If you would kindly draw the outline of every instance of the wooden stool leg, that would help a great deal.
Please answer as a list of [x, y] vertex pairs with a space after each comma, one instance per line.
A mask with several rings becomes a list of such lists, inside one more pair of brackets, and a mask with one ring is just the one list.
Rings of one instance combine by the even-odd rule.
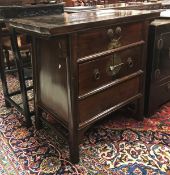
[[42, 127], [42, 122], [40, 118], [41, 118], [42, 114], [42, 110], [37, 106], [35, 106], [35, 126], [37, 130], [41, 129]]
[[14, 53], [16, 62], [16, 65], [18, 70], [18, 74], [19, 80], [21, 91], [22, 99], [23, 103], [24, 115], [26, 119], [26, 126], [28, 127], [32, 126], [31, 116], [29, 108], [27, 92], [26, 87], [24, 76], [24, 71], [22, 65], [21, 56], [17, 41], [17, 35], [14, 28], [13, 30], [12, 28], [12, 34], [11, 41], [12, 49]]
[[0, 73], [2, 85], [3, 93], [4, 95], [5, 105], [7, 108], [11, 107], [11, 105], [7, 100], [7, 96], [9, 96], [8, 89], [8, 88], [5, 72], [5, 65], [4, 60], [2, 56], [2, 54], [0, 54], [1, 55], [0, 58]]
[[4, 51], [6, 62], [6, 64], [9, 71], [10, 69], [10, 65], [9, 56], [9, 52], [6, 48]]
[[[2, 41], [0, 41], [0, 73], [2, 84], [2, 88], [4, 95], [5, 103], [6, 107], [11, 107], [11, 105], [7, 100], [7, 96], [9, 96], [8, 88], [7, 83], [5, 72], [5, 63], [3, 55], [2, 46]], [[2, 32], [0, 28], [0, 40], [2, 39], [2, 35], [1, 37]]]

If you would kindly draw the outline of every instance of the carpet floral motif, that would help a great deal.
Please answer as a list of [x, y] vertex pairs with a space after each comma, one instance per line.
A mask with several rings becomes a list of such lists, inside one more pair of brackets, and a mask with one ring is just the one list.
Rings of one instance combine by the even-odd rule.
[[[0, 174], [5, 175], [11, 174], [28, 175], [79, 175], [166, 175], [168, 170], [170, 170], [170, 105], [168, 104], [164, 105], [155, 115], [140, 122], [128, 117], [125, 115], [114, 114], [106, 119], [97, 124], [86, 133], [83, 141], [80, 145], [80, 160], [79, 164], [74, 165], [69, 162], [69, 157], [68, 144], [56, 134], [54, 130], [46, 126], [41, 130], [36, 130], [34, 126], [28, 129], [21, 125], [23, 124], [24, 117], [13, 108], [7, 110], [4, 106], [3, 94], [1, 92], [0, 99], [0, 162]], [[14, 88], [14, 82], [12, 77], [10, 82], [12, 87]]]

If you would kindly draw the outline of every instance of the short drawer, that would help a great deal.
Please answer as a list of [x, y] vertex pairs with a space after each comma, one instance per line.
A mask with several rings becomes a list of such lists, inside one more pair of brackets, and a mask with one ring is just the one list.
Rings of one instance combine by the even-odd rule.
[[90, 119], [116, 105], [120, 106], [118, 105], [121, 103], [123, 103], [132, 97], [137, 96], [135, 95], [139, 94], [140, 84], [140, 76], [137, 76], [133, 78], [111, 87], [94, 95], [88, 97], [83, 100], [80, 100], [79, 105], [80, 123], [90, 120]]
[[87, 62], [80, 64], [79, 65], [79, 95], [82, 95], [100, 87], [103, 85], [113, 81], [118, 78], [120, 78], [126, 75], [128, 75], [135, 72], [140, 69], [140, 65], [142, 52], [142, 46], [138, 46], [123, 50], [110, 55], [100, 57], [92, 61]]
[[93, 54], [111, 49], [112, 49], [126, 45], [143, 40], [144, 40], [143, 36], [143, 23], [134, 23], [130, 24], [126, 24], [122, 25], [123, 24], [113, 26], [103, 27], [104, 28], [91, 29], [77, 33], [77, 38], [78, 54], [77, 52], [78, 58], [79, 58]]

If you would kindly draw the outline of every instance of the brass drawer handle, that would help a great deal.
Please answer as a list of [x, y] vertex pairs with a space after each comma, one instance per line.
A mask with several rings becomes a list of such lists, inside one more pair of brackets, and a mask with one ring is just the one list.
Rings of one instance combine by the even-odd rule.
[[113, 72], [112, 73], [112, 75], [116, 75], [117, 74], [124, 63], [120, 63], [120, 64], [112, 66], [113, 65], [109, 66], [109, 71]]
[[94, 73], [93, 71], [94, 75], [94, 79], [96, 80], [99, 80], [101, 76], [99, 70], [100, 69], [94, 69]]
[[120, 35], [122, 30], [121, 27], [116, 27], [115, 31], [112, 29], [108, 29], [107, 33], [110, 39], [110, 42], [108, 46], [108, 49], [113, 49], [117, 48], [121, 46], [120, 39], [121, 39], [121, 35]]
[[121, 45], [120, 41], [121, 37], [120, 37], [116, 39], [112, 39], [108, 46], [108, 49], [114, 49], [120, 47]]
[[132, 68], [134, 65], [134, 63], [131, 57], [130, 56], [127, 60], [127, 61], [129, 68]]

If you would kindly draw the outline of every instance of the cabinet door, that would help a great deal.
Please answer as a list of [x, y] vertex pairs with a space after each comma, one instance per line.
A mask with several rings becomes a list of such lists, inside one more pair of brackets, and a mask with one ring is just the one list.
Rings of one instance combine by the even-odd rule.
[[156, 43], [157, 47], [156, 46], [157, 50], [157, 53], [156, 58], [154, 62], [154, 74], [155, 80], [160, 80], [165, 77], [170, 75], [170, 41], [169, 43], [170, 39], [170, 32], [166, 32], [168, 33], [162, 33], [158, 39]]

